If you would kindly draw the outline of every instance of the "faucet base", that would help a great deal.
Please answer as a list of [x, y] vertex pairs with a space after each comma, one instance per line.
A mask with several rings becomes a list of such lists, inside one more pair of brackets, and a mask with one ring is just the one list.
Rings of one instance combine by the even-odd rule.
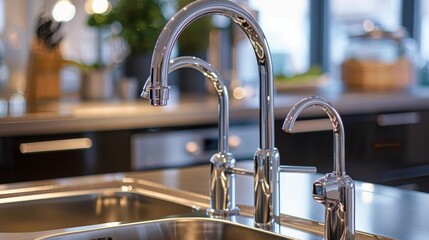
[[230, 174], [230, 169], [233, 169], [235, 166], [235, 159], [231, 153], [217, 153], [212, 156], [210, 160], [211, 164], [210, 173], [210, 207], [207, 213], [214, 216], [224, 216], [237, 214], [240, 210], [236, 207], [235, 198], [235, 174]]
[[237, 207], [233, 209], [217, 210], [210, 208], [206, 210], [206, 214], [213, 217], [218, 218], [224, 218], [230, 216], [239, 215], [240, 209]]
[[257, 149], [254, 158], [254, 189], [255, 225], [256, 227], [265, 229], [270, 228], [274, 221], [279, 215], [279, 163], [280, 159], [278, 150], [275, 148], [270, 149]]
[[273, 225], [275, 224], [274, 221], [275, 220], [272, 220], [268, 223], [260, 223], [254, 222], [254, 226], [257, 228], [267, 230], [272, 230]]

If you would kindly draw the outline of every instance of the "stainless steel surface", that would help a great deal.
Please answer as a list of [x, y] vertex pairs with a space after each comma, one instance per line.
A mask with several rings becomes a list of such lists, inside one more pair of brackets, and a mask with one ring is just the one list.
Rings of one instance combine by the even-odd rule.
[[[29, 200], [36, 200], [46, 194], [59, 193], [64, 197], [69, 193], [73, 195], [77, 191], [86, 191], [90, 193], [106, 190], [120, 192], [124, 194], [135, 193], [194, 208], [204, 209], [209, 207], [209, 188], [206, 178], [211, 169], [208, 165], [195, 167], [141, 172], [110, 174], [73, 178], [59, 179], [0, 185], [0, 206], [6, 201], [14, 201], [18, 198]], [[425, 206], [429, 199], [429, 194], [401, 190], [394, 188], [364, 183], [356, 182], [357, 195], [357, 226], [356, 239], [389, 239], [385, 237], [397, 239], [426, 239], [429, 233], [425, 220], [429, 212]], [[323, 235], [323, 224], [319, 224], [323, 219], [324, 215], [322, 206], [312, 200], [310, 188], [314, 179], [320, 176], [304, 174], [283, 174], [281, 178], [282, 190], [281, 195], [282, 209], [280, 233], [298, 239], [321, 239]], [[237, 183], [240, 187], [237, 191], [237, 200], [241, 209], [241, 216], [232, 216], [230, 220], [249, 227], [253, 226], [253, 190], [253, 181], [246, 177], [237, 177]], [[33, 239], [54, 234], [96, 229], [103, 229], [107, 231], [113, 227], [122, 224], [118, 222], [110, 222], [102, 224], [34, 232], [28, 232], [14, 233], [0, 232], [0, 239]], [[253, 161], [237, 162], [238, 167], [248, 170], [253, 169]], [[134, 224], [138, 225], [143, 222], [125, 224], [129, 226]], [[291, 182], [299, 182], [302, 184], [286, 184]], [[177, 216], [174, 218], [181, 218], [186, 216]], [[200, 211], [193, 214], [201, 213], [205, 211]], [[390, 210], [395, 206], [395, 211]], [[262, 234], [267, 237], [267, 232]]]
[[279, 217], [278, 196], [278, 173], [279, 155], [274, 146], [274, 106], [273, 99], [274, 95], [273, 76], [270, 51], [263, 32], [258, 23], [251, 15], [238, 5], [229, 1], [210, 1], [206, 0], [193, 2], [180, 10], [171, 18], [162, 31], [155, 46], [151, 66], [151, 76], [150, 97], [152, 105], [160, 105], [162, 106], [167, 104], [169, 87], [168, 80], [169, 62], [174, 45], [181, 32], [191, 23], [202, 16], [217, 14], [229, 17], [244, 31], [253, 46], [258, 65], [260, 80], [259, 114], [260, 134], [259, 140], [260, 147], [255, 154], [255, 188], [255, 199], [262, 199], [255, 202], [255, 224], [262, 227], [266, 227], [270, 226], [274, 219]]
[[137, 178], [129, 177], [123, 174], [106, 175], [30, 182], [25, 183], [0, 185], [0, 239], [33, 239], [38, 236], [67, 231], [75, 231], [81, 229], [87, 229], [103, 227], [138, 221], [158, 219], [164, 217], [190, 213], [207, 206], [207, 198], [194, 194], [189, 195], [181, 191], [167, 188], [158, 184]]
[[105, 189], [105, 190], [94, 189], [93, 191], [77, 192], [70, 192], [66, 194], [57, 193], [57, 194], [52, 193], [41, 196], [34, 197], [17, 197], [11, 201], [5, 201], [0, 204], [0, 232], [30, 232], [50, 230], [84, 226], [114, 222], [132, 222], [152, 219], [156, 219], [167, 216], [188, 213], [193, 211], [193, 208], [173, 203], [137, 193], [117, 191]]
[[289, 112], [284, 122], [282, 129], [289, 133], [293, 131], [293, 126], [300, 113], [307, 108], [312, 106], [316, 106], [324, 110], [331, 120], [334, 136], [334, 155], [333, 172], [328, 174], [314, 182], [313, 189], [313, 198], [325, 206], [325, 238], [329, 240], [334, 239], [342, 239], [346, 240], [355, 238], [355, 192], [353, 180], [346, 175], [345, 166], [345, 152], [344, 127], [340, 116], [327, 100], [316, 96], [312, 96], [304, 99], [297, 103]]
[[[426, 206], [429, 199], [429, 194], [372, 184], [355, 181], [356, 195], [356, 239], [408, 239], [412, 240], [419, 239], [425, 240], [429, 234], [426, 221], [429, 210]], [[321, 174], [314, 175], [306, 174], [291, 174], [281, 174], [280, 181], [282, 188], [280, 192], [281, 213], [280, 222], [294, 228], [307, 230], [312, 229], [322, 237], [324, 232], [324, 207], [312, 199], [312, 190], [313, 181], [321, 177]], [[141, 176], [145, 179], [165, 184], [167, 186], [206, 195], [210, 190], [205, 180], [210, 170], [208, 163], [206, 166], [145, 172]], [[247, 216], [253, 215], [253, 207], [254, 201], [252, 188], [254, 183], [250, 178], [237, 176], [237, 200], [241, 213]], [[237, 166], [249, 170], [253, 169], [253, 161], [239, 162]]]
[[202, 218], [193, 217], [195, 218], [180, 218], [152, 221], [113, 227], [109, 228], [84, 231], [80, 232], [40, 238], [39, 240], [71, 240], [94, 239], [113, 239], [118, 240], [141, 239], [177, 240], [206, 239], [220, 240], [237, 239], [255, 240], [260, 239], [274, 240], [287, 239], [296, 239], [282, 236], [266, 231], [262, 231], [240, 224], [218, 219]]
[[[195, 128], [191, 130], [160, 131], [137, 133], [133, 134], [131, 138], [131, 166], [133, 170], [144, 170], [165, 167], [180, 167], [204, 163], [208, 163], [211, 156], [217, 152], [218, 134], [218, 129], [214, 127]], [[254, 153], [254, 149], [257, 148], [258, 128], [256, 123], [231, 126], [229, 131], [230, 139], [229, 147], [237, 160], [244, 160], [251, 159]]]

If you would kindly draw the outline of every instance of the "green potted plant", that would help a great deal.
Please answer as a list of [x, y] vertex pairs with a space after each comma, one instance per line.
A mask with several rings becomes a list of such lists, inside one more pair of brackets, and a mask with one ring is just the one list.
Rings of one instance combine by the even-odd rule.
[[106, 14], [91, 14], [87, 22], [89, 26], [93, 26], [99, 28], [104, 28], [116, 23], [117, 34], [125, 40], [129, 48], [129, 54], [126, 58], [124, 64], [124, 73], [126, 77], [137, 77], [139, 81], [138, 87], [135, 94], [139, 95], [145, 81], [149, 75], [150, 67], [151, 55], [157, 39], [162, 29], [167, 21], [162, 12], [163, 0], [119, 0], [113, 4], [112, 10]]

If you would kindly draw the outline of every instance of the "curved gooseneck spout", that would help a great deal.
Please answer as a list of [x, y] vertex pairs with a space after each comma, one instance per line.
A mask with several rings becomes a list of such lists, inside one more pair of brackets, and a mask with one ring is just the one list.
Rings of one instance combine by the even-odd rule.
[[305, 109], [311, 106], [316, 106], [325, 111], [331, 121], [334, 135], [334, 163], [333, 172], [327, 174], [323, 177], [315, 181], [313, 185], [313, 198], [317, 201], [325, 205], [325, 239], [330, 240], [338, 239], [347, 240], [353, 240], [355, 237], [355, 195], [354, 182], [350, 177], [346, 175], [345, 168], [345, 150], [344, 129], [342, 121], [340, 116], [327, 100], [314, 96], [302, 100], [293, 106], [287, 115], [282, 128], [285, 132], [292, 132], [294, 124], [300, 113]]
[[332, 125], [334, 136], [334, 172], [339, 176], [345, 176], [345, 150], [344, 133], [344, 129], [342, 121], [337, 111], [330, 105], [328, 101], [320, 97], [316, 96], [312, 96], [304, 99], [294, 105], [287, 115], [282, 128], [286, 132], [291, 133], [295, 122], [301, 112], [307, 108], [311, 106], [318, 106], [327, 114], [330, 119]]
[[185, 56], [181, 56], [183, 57], [178, 57], [170, 61], [169, 73], [179, 69], [186, 68], [191, 68], [196, 70], [202, 73], [212, 84], [218, 97], [218, 112], [219, 110], [218, 119], [219, 139], [218, 148], [218, 152], [224, 154], [229, 152], [228, 138], [229, 128], [229, 98], [227, 89], [224, 80], [218, 72], [212, 65], [205, 61], [199, 58], [195, 57]]
[[181, 9], [171, 18], [162, 31], [155, 46], [152, 58], [151, 69], [151, 84], [149, 94], [152, 105], [167, 105], [169, 86], [167, 81], [169, 66], [169, 61], [175, 43], [182, 31], [190, 24], [194, 21], [204, 16], [216, 14], [228, 17], [244, 31], [251, 43], [257, 60], [260, 81], [259, 98], [260, 109], [259, 116], [260, 131], [259, 142], [260, 147], [256, 151], [254, 159], [255, 167], [254, 175], [255, 221], [255, 225], [259, 227], [269, 227], [274, 219], [278, 219], [279, 215], [279, 196], [278, 192], [279, 184], [279, 155], [277, 150], [274, 146], [274, 109], [273, 98], [274, 90], [272, 65], [270, 51], [264, 34], [257, 22], [250, 14], [241, 7], [231, 1], [225, 0], [199, 0], [191, 3]]
[[256, 21], [251, 15], [238, 5], [228, 0], [219, 0], [215, 1], [209, 0], [202, 0], [193, 2], [178, 11], [168, 22], [161, 33], [156, 43], [152, 57], [151, 70], [151, 89], [150, 96], [152, 105], [166, 105], [168, 98], [168, 78], [169, 62], [175, 42], [183, 30], [194, 21], [204, 16], [209, 15], [217, 14], [226, 16], [232, 19], [237, 25], [241, 27], [248, 37], [254, 49], [257, 60], [260, 79], [260, 94], [262, 95], [260, 104], [261, 111], [265, 113], [261, 117], [261, 124], [265, 125], [261, 128], [260, 144], [262, 149], [273, 147], [274, 140], [273, 131], [274, 120], [273, 113], [273, 75], [271, 59], [269, 48], [263, 32]]
[[[229, 99], [226, 86], [221, 76], [214, 67], [207, 62], [197, 57], [185, 56], [181, 56], [170, 61], [169, 69], [169, 73], [182, 68], [189, 68], [197, 70], [205, 76], [212, 84], [218, 97], [218, 135], [219, 139], [218, 144], [218, 152], [213, 155], [210, 160], [211, 164], [210, 183], [210, 207], [207, 212], [211, 215], [221, 217], [238, 214], [239, 210], [235, 202], [235, 173], [250, 174], [244, 170], [235, 168], [235, 160], [233, 156], [229, 151], [228, 139], [229, 125]], [[151, 83], [149, 78], [146, 82], [142, 96], [148, 98]]]
[[[169, 61], [170, 62], [168, 74], [179, 69], [188, 68], [194, 69], [198, 71], [204, 75], [206, 79], [210, 81], [214, 87], [215, 91], [218, 96], [218, 112], [219, 110], [218, 119], [219, 139], [218, 148], [218, 152], [224, 154], [229, 153], [228, 146], [229, 118], [229, 101], [228, 92], [224, 81], [221, 76], [218, 72], [212, 65], [205, 61], [199, 58], [191, 56], [181, 56]], [[152, 85], [150, 77], [148, 78], [143, 88], [144, 89], [141, 96], [148, 99], [150, 98], [150, 90]]]

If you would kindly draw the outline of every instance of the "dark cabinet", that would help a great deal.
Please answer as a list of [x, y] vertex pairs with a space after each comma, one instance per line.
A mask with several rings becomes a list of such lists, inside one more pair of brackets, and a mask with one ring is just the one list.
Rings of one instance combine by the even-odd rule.
[[122, 171], [129, 171], [130, 167], [130, 156], [129, 143], [130, 135], [128, 131], [110, 131], [106, 132], [92, 132], [46, 135], [42, 135], [11, 137], [0, 138], [0, 182], [3, 183], [27, 181], [43, 179], [77, 176]]
[[[152, 142], [156, 140], [154, 129], [131, 129], [112, 131], [94, 131], [64, 134], [0, 137], [0, 183], [5, 183], [106, 173], [142, 170], [136, 162], [146, 161], [144, 164], [150, 164], [139, 155], [148, 155], [150, 144], [140, 143], [143, 138]], [[345, 129], [346, 153], [346, 171], [353, 179], [429, 192], [429, 111], [404, 111], [370, 114], [342, 115]], [[319, 173], [331, 172], [333, 167], [333, 141], [332, 130], [305, 132], [290, 134], [280, 131], [284, 120], [280, 119], [275, 122], [276, 135], [276, 145], [280, 152], [282, 164], [317, 166]], [[172, 131], [178, 134], [184, 132], [192, 132], [192, 136], [184, 139], [178, 138], [184, 144], [171, 143], [166, 150], [173, 146], [187, 158], [191, 159], [184, 146], [188, 142], [203, 142], [204, 149], [208, 146], [212, 150], [214, 138], [210, 137], [205, 129], [210, 128], [216, 137], [216, 126], [204, 126], [197, 128], [167, 128], [155, 131], [166, 137], [167, 141], [173, 141], [175, 136], [167, 133]], [[244, 156], [252, 156], [257, 145], [257, 124], [253, 122], [249, 124], [237, 123], [231, 126], [231, 136], [240, 137]], [[239, 154], [239, 149], [235, 148], [231, 151], [240, 159], [248, 159]], [[182, 164], [174, 161], [170, 167]], [[319, 120], [310, 117], [302, 120]], [[178, 154], [173, 154], [175, 159], [179, 158]], [[156, 146], [164, 146], [163, 142]], [[209, 153], [203, 160], [209, 158]], [[162, 149], [159, 153], [166, 153]]]
[[[396, 112], [356, 115], [343, 115], [342, 119], [345, 127], [346, 157], [346, 171], [353, 179], [429, 192], [429, 148], [427, 143], [429, 139], [429, 111], [419, 111], [415, 112], [406, 111], [402, 112]], [[318, 172], [323, 173], [331, 172], [333, 165], [333, 140], [332, 131], [305, 132], [293, 134], [288, 134], [280, 131], [283, 121], [278, 120], [276, 124], [276, 144], [280, 151], [282, 163], [294, 165], [314, 165], [318, 167]]]
[[[201, 125], [140, 129], [128, 129], [113, 131], [97, 131], [61, 134], [5, 137], [0, 137], [0, 183], [7, 183], [36, 180], [118, 172], [137, 171], [162, 168], [182, 167], [200, 164], [208, 164], [211, 156], [217, 151], [218, 133], [217, 123], [208, 125]], [[259, 133], [257, 123], [253, 121], [231, 123], [230, 130], [230, 148], [237, 160], [247, 160], [252, 158], [256, 150]]]

